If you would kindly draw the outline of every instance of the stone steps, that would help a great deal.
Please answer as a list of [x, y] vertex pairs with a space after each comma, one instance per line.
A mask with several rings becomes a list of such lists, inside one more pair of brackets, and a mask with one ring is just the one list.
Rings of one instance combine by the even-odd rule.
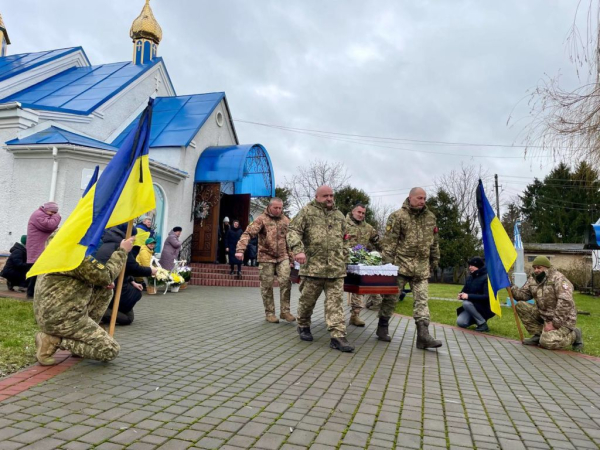
[[[209, 264], [193, 263], [189, 266], [192, 268], [192, 275], [190, 281], [190, 285], [209, 286], [234, 287], [249, 287], [256, 288], [260, 287], [259, 272], [259, 267], [254, 267], [242, 266], [242, 277], [238, 279], [237, 274], [230, 275], [230, 266], [226, 264]], [[278, 286], [277, 281], [274, 286]]]

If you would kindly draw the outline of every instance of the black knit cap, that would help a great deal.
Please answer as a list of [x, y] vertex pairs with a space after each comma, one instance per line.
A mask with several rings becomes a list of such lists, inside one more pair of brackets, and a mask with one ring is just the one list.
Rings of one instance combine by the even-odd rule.
[[180, 232], [182, 231], [182, 227], [177, 226], [173, 228], [173, 232]]
[[483, 259], [479, 257], [473, 257], [468, 261], [468, 265], [477, 267], [478, 269], [482, 268], [485, 264]]

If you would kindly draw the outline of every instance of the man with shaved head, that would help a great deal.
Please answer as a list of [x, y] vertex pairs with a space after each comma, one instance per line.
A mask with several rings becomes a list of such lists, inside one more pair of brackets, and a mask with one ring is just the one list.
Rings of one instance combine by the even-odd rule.
[[346, 232], [346, 222], [343, 214], [335, 207], [333, 190], [324, 184], [317, 189], [315, 199], [301, 210], [290, 224], [287, 241], [296, 261], [302, 265], [300, 270], [301, 282], [301, 295], [297, 312], [298, 330], [301, 340], [312, 341], [313, 337], [310, 330], [311, 318], [316, 302], [321, 293], [325, 291], [325, 319], [331, 336], [330, 347], [345, 352], [352, 352], [355, 348], [347, 342], [343, 303], [343, 284], [346, 271], [347, 250], [344, 240]]
[[241, 261], [250, 240], [258, 235], [258, 260], [260, 268], [260, 279], [261, 293], [265, 310], [265, 318], [268, 323], [280, 323], [275, 313], [275, 307], [273, 287], [275, 277], [277, 277], [280, 288], [280, 318], [289, 322], [293, 322], [297, 319], [290, 313], [290, 297], [291, 291], [290, 270], [293, 263], [293, 255], [287, 245], [286, 239], [290, 221], [283, 213], [283, 201], [276, 197], [271, 199], [264, 213], [258, 216], [254, 222], [247, 227], [237, 244], [235, 257]]
[[[428, 330], [430, 319], [428, 304], [428, 279], [432, 270], [437, 267], [440, 257], [438, 231], [435, 215], [427, 209], [425, 190], [419, 187], [414, 187], [410, 192], [401, 209], [391, 214], [387, 222], [385, 234], [381, 244], [381, 251], [384, 263], [391, 263], [399, 267], [398, 285], [401, 293], [408, 282], [412, 290], [414, 298], [413, 316], [417, 326], [417, 348], [422, 349], [441, 347], [442, 342], [431, 337]], [[388, 330], [389, 320], [394, 311], [399, 295], [384, 295], [379, 315], [379, 322], [376, 334], [379, 339], [387, 342], [391, 341]]]

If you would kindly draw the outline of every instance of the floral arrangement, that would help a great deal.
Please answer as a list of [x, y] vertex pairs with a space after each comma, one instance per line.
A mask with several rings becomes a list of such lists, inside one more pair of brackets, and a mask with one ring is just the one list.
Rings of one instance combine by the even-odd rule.
[[184, 283], [185, 283], [185, 281], [183, 277], [177, 273], [175, 272], [170, 272], [171, 284], [174, 285], [180, 285]]
[[380, 253], [375, 251], [368, 252], [365, 246], [361, 245], [357, 245], [350, 249], [350, 263], [355, 265], [360, 264], [370, 266], [377, 266], [382, 264], [382, 257]]
[[172, 282], [171, 276], [171, 272], [161, 267], [158, 267], [157, 270], [158, 270], [155, 276], [156, 284], [159, 285], [163, 285]]
[[209, 202], [205, 201], [200, 201], [196, 206], [194, 210], [194, 217], [203, 221], [204, 219], [208, 218], [210, 211], [211, 204]]

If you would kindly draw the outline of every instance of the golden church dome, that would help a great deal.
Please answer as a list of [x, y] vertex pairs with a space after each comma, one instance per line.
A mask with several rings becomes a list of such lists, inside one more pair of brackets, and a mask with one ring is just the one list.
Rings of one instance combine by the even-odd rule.
[[2, 18], [1, 13], [0, 16], [0, 31], [4, 34], [5, 38], [7, 44], [10, 44], [10, 40], [7, 33], [5, 25]]
[[162, 30], [155, 18], [149, 4], [149, 0], [147, 0], [140, 14], [133, 22], [130, 31], [130, 36], [133, 40], [140, 39], [147, 39], [157, 44], [162, 40]]

